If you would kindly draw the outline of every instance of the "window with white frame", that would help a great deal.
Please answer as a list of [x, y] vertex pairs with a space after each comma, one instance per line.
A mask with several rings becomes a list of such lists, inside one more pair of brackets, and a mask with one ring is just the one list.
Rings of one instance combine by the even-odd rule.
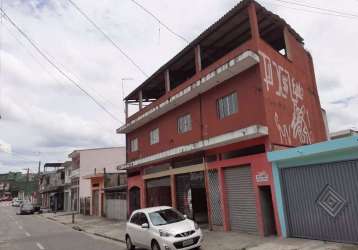
[[136, 139], [132, 139], [130, 142], [130, 146], [131, 152], [135, 152], [138, 151], [138, 138], [134, 138]]
[[189, 131], [191, 131], [192, 127], [191, 120], [191, 115], [189, 114], [182, 116], [178, 118], [178, 132], [181, 133], [185, 133]]
[[159, 128], [157, 128], [153, 130], [150, 133], [150, 143], [151, 145], [159, 143]]
[[237, 93], [235, 92], [231, 94], [220, 98], [219, 98], [217, 102], [217, 106], [219, 118], [222, 119], [233, 114], [237, 112], [238, 110]]

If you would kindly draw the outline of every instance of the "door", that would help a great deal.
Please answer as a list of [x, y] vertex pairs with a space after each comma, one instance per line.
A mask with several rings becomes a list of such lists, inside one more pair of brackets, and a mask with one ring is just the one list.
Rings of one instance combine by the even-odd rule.
[[286, 168], [281, 170], [282, 188], [286, 211], [286, 217], [288, 228], [288, 235], [294, 237], [352, 243], [358, 243], [358, 179], [358, 159], [351, 161], [345, 161], [306, 166]]
[[259, 189], [261, 208], [262, 212], [262, 216], [264, 224], [264, 235], [267, 236], [272, 235], [276, 235], [276, 230], [274, 212], [271, 190], [270, 186], [261, 186]]
[[141, 246], [146, 247], [150, 246], [151, 244], [151, 240], [150, 235], [149, 228], [142, 228], [142, 225], [146, 223], [147, 224], [149, 225], [149, 222], [146, 215], [144, 213], [140, 213], [139, 218], [139, 223], [137, 232], [138, 242]]
[[98, 190], [94, 190], [92, 193], [92, 215], [97, 216], [99, 215], [99, 192]]
[[140, 191], [139, 187], [132, 187], [129, 192], [129, 198], [130, 202], [129, 211], [131, 213], [135, 210], [140, 209]]
[[154, 179], [148, 180], [146, 181], [147, 205], [148, 207], [161, 206], [171, 206], [171, 192], [170, 177], [168, 176], [169, 177], [165, 177]]
[[250, 166], [241, 166], [243, 167], [228, 168], [224, 170], [225, 185], [227, 196], [227, 201], [229, 210], [230, 222], [231, 230], [235, 231], [258, 234], [257, 223], [256, 202]]
[[208, 186], [209, 198], [211, 209], [211, 221], [213, 225], [218, 226], [223, 226], [222, 212], [221, 205], [220, 192], [219, 187], [219, 183], [218, 170], [209, 170], [208, 173]]

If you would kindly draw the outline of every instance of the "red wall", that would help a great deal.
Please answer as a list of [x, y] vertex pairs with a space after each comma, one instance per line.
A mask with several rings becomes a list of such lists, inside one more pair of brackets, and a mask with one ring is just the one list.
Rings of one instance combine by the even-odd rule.
[[[158, 153], [171, 148], [196, 142], [200, 140], [243, 128], [256, 124], [265, 125], [265, 112], [263, 104], [263, 98], [260, 78], [260, 68], [256, 66], [230, 79], [200, 96], [184, 104], [127, 135], [128, 144], [134, 138], [138, 138], [139, 148], [137, 152], [128, 152], [128, 160], [130, 161], [139, 157], [143, 157]], [[217, 99], [223, 96], [230, 94], [235, 91], [237, 92], [238, 100], [238, 112], [230, 116], [220, 120], [217, 113]], [[177, 120], [179, 117], [189, 113], [191, 114], [192, 122], [192, 130], [186, 133], [180, 134], [177, 130]], [[160, 140], [158, 144], [150, 145], [150, 131], [159, 127]]]
[[[306, 52], [301, 44], [297, 42], [289, 32], [285, 31], [286, 40], [287, 46], [290, 50], [289, 59], [281, 55], [262, 40], [259, 40], [260, 62], [265, 101], [265, 106], [267, 121], [271, 143], [280, 145], [291, 146], [295, 146], [314, 143], [322, 141], [326, 139], [324, 124], [314, 74], [312, 61], [310, 55]], [[271, 82], [268, 72], [272, 72], [272, 77]], [[270, 66], [272, 70], [268, 70]]]
[[[302, 46], [286, 29], [285, 31], [286, 44], [290, 52], [289, 59], [279, 53], [261, 39], [254, 38], [230, 53], [208, 68], [211, 69], [248, 49], [255, 50], [253, 44], [257, 44], [258, 51], [255, 52], [260, 54], [260, 64], [251, 68], [219, 85], [198, 97], [186, 103], [128, 134], [127, 139], [128, 151], [127, 160], [131, 161], [167, 150], [171, 148], [187, 144], [235, 130], [257, 124], [269, 126], [269, 140], [271, 144], [287, 146], [295, 146], [313, 143], [325, 140], [326, 136], [314, 74], [312, 59]], [[238, 92], [238, 113], [220, 120], [218, 119], [216, 103], [218, 98], [229, 94], [234, 91]], [[192, 118], [192, 131], [182, 134], [177, 133], [177, 119], [181, 116], [190, 113]], [[149, 136], [151, 129], [160, 128], [160, 143], [150, 146]], [[170, 95], [199, 78], [209, 69], [206, 69], [167, 94]], [[134, 138], [139, 138], [139, 150], [135, 152], [129, 152], [129, 141]], [[268, 79], [268, 72], [272, 73], [272, 79]]]

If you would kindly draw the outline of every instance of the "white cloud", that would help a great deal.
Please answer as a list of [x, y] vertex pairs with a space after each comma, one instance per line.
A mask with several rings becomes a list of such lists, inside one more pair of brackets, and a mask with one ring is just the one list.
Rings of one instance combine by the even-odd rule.
[[[0, 155], [1, 169], [20, 169], [24, 166], [31, 166], [35, 169], [37, 160], [62, 161], [72, 149], [80, 147], [96, 147], [116, 145], [124, 145], [124, 137], [114, 133], [121, 124], [114, 121], [43, 60], [7, 21], [3, 21], [2, 72], [0, 80], [0, 112], [3, 118], [0, 122], [1, 138], [11, 144], [15, 152], [21, 153], [24, 159]], [[126, 95], [146, 78], [106, 40], [66, 1], [44, 0], [4, 0], [4, 7], [10, 17], [58, 64], [120, 119], [124, 120], [122, 98], [121, 79], [128, 77], [135, 79], [124, 84]], [[262, 4], [280, 15], [305, 38], [305, 46], [313, 55], [317, 79], [322, 106], [327, 110], [331, 130], [343, 129], [349, 126], [357, 126], [357, 101], [354, 100], [345, 105], [332, 103], [357, 94], [356, 79], [356, 59], [358, 55], [358, 30], [354, 28], [357, 21], [335, 17], [301, 12], [272, 5], [273, 1], [262, 0]], [[101, 1], [73, 0], [109, 35], [149, 74], [153, 72], [175, 55], [186, 44], [163, 28], [151, 17], [129, 0], [105, 0]], [[149, 9], [171, 27], [189, 40], [193, 39], [235, 5], [238, 1], [228, 0], [167, 1], [153, 0], [138, 1]], [[320, 6], [348, 11], [357, 9], [358, 2], [351, 0], [341, 3], [318, 0], [314, 4]]]

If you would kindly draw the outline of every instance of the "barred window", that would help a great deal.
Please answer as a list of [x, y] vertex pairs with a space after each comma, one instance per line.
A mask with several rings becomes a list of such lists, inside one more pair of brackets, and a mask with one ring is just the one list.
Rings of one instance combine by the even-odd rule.
[[237, 97], [237, 93], [235, 92], [231, 94], [218, 99], [217, 103], [218, 115], [220, 119], [222, 119], [233, 114], [237, 112], [238, 108]]
[[178, 122], [178, 132], [181, 133], [185, 133], [192, 130], [191, 116], [192, 115], [188, 114], [181, 117], [179, 117]]
[[135, 152], [138, 151], [138, 138], [134, 138], [136, 139], [132, 139], [130, 142], [130, 146], [131, 152]]
[[159, 143], [159, 128], [157, 128], [153, 130], [150, 133], [150, 143], [151, 145]]

